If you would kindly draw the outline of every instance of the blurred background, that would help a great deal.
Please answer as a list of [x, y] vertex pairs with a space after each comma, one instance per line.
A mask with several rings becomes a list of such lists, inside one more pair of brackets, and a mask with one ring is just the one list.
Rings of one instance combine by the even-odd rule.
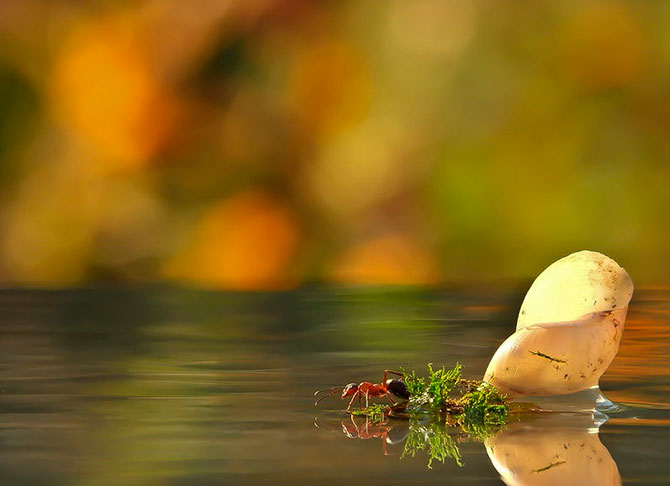
[[287, 289], [313, 282], [364, 284], [430, 284], [528, 279], [569, 252], [587, 248], [604, 252], [626, 267], [638, 284], [667, 284], [670, 259], [670, 1], [548, 1], [502, 3], [482, 0], [348, 1], [268, 0], [132, 1], [2, 0], [0, 8], [0, 284], [57, 287], [98, 283], [148, 283], [161, 281], [221, 289]]

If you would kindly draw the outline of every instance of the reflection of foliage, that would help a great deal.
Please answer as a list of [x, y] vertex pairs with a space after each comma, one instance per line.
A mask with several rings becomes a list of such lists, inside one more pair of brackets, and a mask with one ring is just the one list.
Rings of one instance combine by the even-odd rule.
[[464, 466], [459, 448], [449, 433], [449, 428], [442, 424], [432, 423], [428, 425], [424, 425], [417, 423], [410, 424], [410, 432], [406, 440], [404, 449], [401, 458], [408, 456], [414, 457], [418, 451], [426, 451], [429, 455], [428, 468], [432, 468], [432, 462], [435, 460], [444, 463], [446, 459], [453, 459], [460, 468]]

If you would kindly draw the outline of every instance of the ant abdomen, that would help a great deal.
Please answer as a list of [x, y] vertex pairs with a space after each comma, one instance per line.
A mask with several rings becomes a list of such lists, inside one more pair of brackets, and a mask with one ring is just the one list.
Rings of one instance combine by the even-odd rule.
[[402, 381], [397, 379], [387, 380], [387, 390], [397, 397], [404, 399], [410, 399], [410, 394], [405, 383]]

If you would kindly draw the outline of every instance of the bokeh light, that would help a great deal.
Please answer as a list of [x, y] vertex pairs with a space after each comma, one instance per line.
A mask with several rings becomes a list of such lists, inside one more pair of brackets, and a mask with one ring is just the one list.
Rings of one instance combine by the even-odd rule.
[[372, 2], [244, 1], [210, 0], [191, 5], [180, 1], [98, 2], [15, 0], [0, 4], [0, 283], [7, 285], [78, 285], [102, 282], [131, 283], [167, 282], [224, 289], [285, 289], [316, 282], [344, 284], [416, 284], [527, 279], [555, 259], [583, 247], [604, 252], [623, 264], [639, 283], [663, 283], [670, 260], [670, 231], [666, 222], [670, 198], [670, 82], [670, 12], [665, 4], [627, 0], [562, 3], [539, 1], [521, 8], [475, 0], [436, 0]]

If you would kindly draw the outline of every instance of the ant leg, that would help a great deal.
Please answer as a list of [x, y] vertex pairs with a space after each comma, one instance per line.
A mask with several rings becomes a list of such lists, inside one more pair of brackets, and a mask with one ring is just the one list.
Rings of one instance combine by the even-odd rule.
[[392, 406], [395, 406], [396, 404], [396, 402], [391, 398], [389, 394], [384, 395], [387, 397], [390, 402], [391, 402]]
[[361, 392], [357, 391], [356, 391], [353, 396], [346, 410], [348, 411], [350, 410], [354, 400], [359, 394]]
[[[343, 433], [349, 438], [356, 438], [358, 435], [358, 428], [356, 424], [353, 420], [353, 416], [350, 416], [354, 428], [352, 430], [345, 421], [342, 421], [341, 424]], [[355, 430], [356, 434], [354, 436], [354, 432]]]
[[401, 377], [404, 378], [404, 374], [393, 370], [384, 370], [383, 379], [382, 384], [385, 385], [387, 381], [387, 375], [390, 373]]
[[365, 393], [365, 396], [366, 408], [369, 408], [369, 394], [367, 393]]
[[384, 457], [385, 456], [391, 455], [389, 451], [388, 452], [387, 441], [388, 432], [386, 430], [382, 435], [381, 437], [383, 446], [382, 445]]
[[360, 432], [359, 427], [355, 420], [353, 415], [350, 415], [350, 419], [356, 431], [356, 437], [350, 437], [352, 438], [356, 438], [360, 436]]

